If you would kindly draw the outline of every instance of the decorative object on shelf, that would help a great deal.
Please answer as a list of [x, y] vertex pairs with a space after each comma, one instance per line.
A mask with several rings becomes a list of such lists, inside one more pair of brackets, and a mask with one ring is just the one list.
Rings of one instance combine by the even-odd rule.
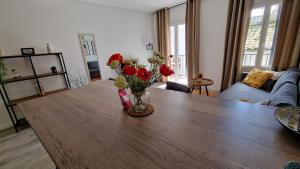
[[0, 82], [1, 84], [5, 83], [5, 77], [7, 74], [6, 70], [7, 72], [7, 70], [5, 65], [2, 59], [0, 59]]
[[52, 73], [55, 73], [53, 74], [57, 73], [57, 68], [54, 66], [52, 66], [51, 69]]
[[291, 106], [287, 107], [282, 107], [277, 109], [274, 113], [275, 118], [279, 121], [278, 122], [287, 128], [298, 134], [300, 134], [300, 107], [294, 107]]
[[16, 69], [11, 69], [11, 78], [15, 79], [18, 78], [22, 77], [22, 75], [20, 73], [16, 72]]
[[154, 56], [148, 59], [148, 61], [151, 65], [150, 66], [150, 70], [147, 70], [145, 65], [139, 65], [136, 59], [129, 59], [123, 60], [122, 55], [118, 53], [111, 56], [107, 63], [110, 68], [115, 70], [118, 75], [115, 82], [115, 86], [117, 86], [119, 90], [129, 88], [132, 95], [132, 100], [133, 104], [131, 108], [126, 112], [130, 115], [136, 117], [141, 117], [149, 115], [154, 112], [154, 107], [150, 103], [150, 99], [149, 92], [145, 91], [149, 87], [158, 79], [162, 76], [169, 76], [175, 73], [165, 64], [163, 64], [165, 57], [160, 53], [154, 51]]
[[35, 54], [34, 48], [21, 48], [21, 54], [24, 55], [31, 55]]
[[51, 44], [50, 43], [46, 43], [47, 51], [49, 53], [53, 53], [53, 48]]
[[146, 49], [149, 50], [153, 50], [153, 45], [150, 41], [146, 46]]

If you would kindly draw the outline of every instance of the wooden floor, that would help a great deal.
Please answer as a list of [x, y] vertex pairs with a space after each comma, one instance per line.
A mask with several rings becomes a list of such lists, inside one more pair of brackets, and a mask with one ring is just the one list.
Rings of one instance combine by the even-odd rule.
[[[209, 96], [214, 97], [220, 96], [219, 95], [220, 92], [219, 91], [211, 90], [210, 89], [208, 90]], [[155, 84], [151, 86], [153, 87], [163, 89], [167, 88], [166, 87], [166, 84], [164, 83], [155, 83]], [[201, 91], [201, 95], [207, 96], [205, 88], [203, 87]], [[197, 89], [195, 89], [192, 94], [196, 94], [199, 95], [199, 90]]]
[[0, 133], [0, 169], [55, 169], [55, 166], [51, 159], [32, 130], [31, 128], [21, 130], [18, 134], [17, 134], [11, 130], [7, 130]]

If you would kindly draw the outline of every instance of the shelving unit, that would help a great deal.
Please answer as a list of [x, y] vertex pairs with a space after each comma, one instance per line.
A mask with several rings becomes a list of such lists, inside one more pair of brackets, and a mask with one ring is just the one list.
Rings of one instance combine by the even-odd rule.
[[[5, 59], [18, 58], [25, 58], [29, 59], [33, 74], [33, 75], [24, 76], [17, 78], [5, 79], [5, 83], [1, 84], [1, 88], [0, 93], [4, 103], [7, 111], [15, 129], [17, 133], [18, 131], [18, 127], [22, 126], [22, 125], [26, 124], [26, 120], [24, 119], [18, 119], [15, 112], [14, 107], [15, 106], [19, 103], [33, 99], [45, 96], [59, 92], [72, 89], [71, 88], [70, 83], [63, 56], [64, 55], [60, 52], [56, 53], [47, 53], [28, 55], [23, 55], [5, 56], [1, 56], [0, 59], [7, 60]], [[31, 96], [28, 96], [16, 99], [10, 99], [7, 92], [6, 87], [8, 85], [11, 83], [22, 82], [20, 81], [25, 81], [28, 80], [35, 80], [39, 90], [39, 93]], [[57, 56], [62, 70], [56, 73], [45, 73], [41, 74], [37, 73], [34, 64], [32, 60], [33, 57], [42, 57], [45, 56]], [[43, 78], [50, 77], [53, 76], [63, 76], [64, 78], [65, 83], [66, 87], [62, 89], [52, 91], [44, 92], [44, 95], [42, 95], [43, 92], [40, 83], [40, 79]]]

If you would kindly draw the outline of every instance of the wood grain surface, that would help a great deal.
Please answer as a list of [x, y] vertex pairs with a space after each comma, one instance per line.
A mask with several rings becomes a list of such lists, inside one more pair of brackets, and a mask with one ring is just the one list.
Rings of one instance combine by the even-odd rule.
[[287, 161], [300, 161], [300, 138], [282, 127], [273, 116], [274, 108], [235, 101], [223, 100], [216, 98], [194, 95], [160, 89], [150, 89], [151, 97], [151, 103], [155, 108], [155, 113], [144, 118], [135, 118], [122, 111], [122, 107], [116, 89], [110, 81], [100, 81], [84, 87], [48, 96], [19, 104], [20, 108], [51, 157], [60, 169], [156, 169], [160, 168], [177, 169], [211, 169], [215, 168], [222, 169], [234, 169], [238, 168], [253, 169], [281, 169]]

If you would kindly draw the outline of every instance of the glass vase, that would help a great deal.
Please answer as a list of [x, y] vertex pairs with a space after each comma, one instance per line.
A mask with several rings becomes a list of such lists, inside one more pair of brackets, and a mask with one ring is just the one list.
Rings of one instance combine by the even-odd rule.
[[150, 101], [150, 93], [146, 90], [138, 92], [131, 91], [131, 94], [130, 99], [133, 104], [132, 109], [135, 112], [140, 113], [138, 112], [143, 112], [148, 108]]

